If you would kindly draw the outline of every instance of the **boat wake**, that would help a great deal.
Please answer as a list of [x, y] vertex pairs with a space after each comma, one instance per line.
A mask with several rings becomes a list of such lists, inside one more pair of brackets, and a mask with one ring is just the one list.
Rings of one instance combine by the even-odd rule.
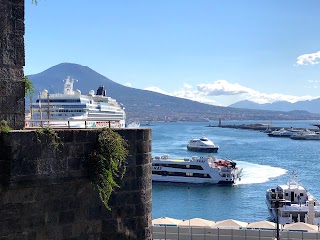
[[273, 178], [283, 175], [287, 172], [287, 170], [282, 168], [270, 166], [268, 165], [263, 165], [245, 162], [237, 161], [238, 166], [239, 166], [243, 168], [242, 174], [241, 181], [237, 182], [236, 185], [263, 183], [268, 181]]

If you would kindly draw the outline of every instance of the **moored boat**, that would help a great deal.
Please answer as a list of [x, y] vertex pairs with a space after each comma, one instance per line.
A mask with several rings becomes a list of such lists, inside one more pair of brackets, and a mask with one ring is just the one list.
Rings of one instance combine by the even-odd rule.
[[291, 136], [291, 139], [296, 140], [320, 140], [320, 133], [318, 132], [307, 130], [300, 133], [296, 134], [295, 134]]
[[230, 160], [218, 159], [212, 156], [202, 157], [198, 157], [194, 156], [190, 158], [169, 158], [169, 155], [164, 155], [160, 157], [158, 155], [152, 159], [152, 180], [159, 182], [193, 183], [212, 184], [222, 184], [231, 185], [235, 183], [241, 179], [242, 169], [237, 166], [236, 162]]
[[270, 137], [285, 137], [290, 138], [291, 136], [301, 132], [301, 130], [297, 129], [292, 129], [294, 128], [286, 129], [282, 128], [279, 130], [275, 130], [266, 134]]
[[272, 218], [275, 222], [278, 214], [278, 220], [280, 224], [284, 224], [296, 222], [307, 222], [313, 224], [320, 224], [320, 205], [317, 199], [312, 195], [302, 186], [298, 182], [295, 175], [293, 173], [291, 177], [287, 184], [279, 185], [275, 188], [269, 189], [266, 192], [266, 203], [270, 212]]
[[203, 135], [202, 136], [201, 138], [192, 138], [188, 143], [187, 148], [189, 151], [204, 152], [211, 153], [215, 153], [218, 151], [219, 147], [220, 146], [215, 145], [213, 141], [209, 140], [208, 138]]

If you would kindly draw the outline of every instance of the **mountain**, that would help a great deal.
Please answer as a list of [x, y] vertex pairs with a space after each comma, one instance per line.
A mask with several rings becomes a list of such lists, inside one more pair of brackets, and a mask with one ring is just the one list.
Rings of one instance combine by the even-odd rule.
[[237, 102], [231, 105], [228, 106], [230, 107], [240, 108], [251, 109], [267, 110], [276, 111], [293, 111], [297, 110], [302, 111], [308, 111], [308, 112], [320, 114], [320, 107], [319, 109], [320, 102], [320, 98], [319, 98], [312, 100], [300, 101], [293, 103], [288, 102], [284, 101], [280, 101], [272, 103], [262, 104], [255, 103], [247, 100]]
[[308, 113], [298, 114], [287, 112], [254, 110], [250, 109], [242, 109], [230, 107], [223, 107], [205, 104], [190, 100], [161, 94], [150, 91], [132, 88], [119, 84], [96, 72], [89, 67], [71, 63], [61, 63], [46, 70], [38, 74], [28, 75], [29, 80], [34, 84], [34, 90], [37, 93], [46, 89], [51, 93], [63, 93], [63, 80], [70, 76], [79, 81], [74, 83], [74, 89], [80, 89], [82, 94], [86, 94], [91, 90], [96, 90], [99, 85], [104, 85], [107, 91], [107, 94], [125, 106], [127, 118], [132, 120], [147, 121], [153, 120], [162, 121], [202, 121], [210, 119], [257, 119], [261, 120], [280, 119], [319, 119], [320, 115]]

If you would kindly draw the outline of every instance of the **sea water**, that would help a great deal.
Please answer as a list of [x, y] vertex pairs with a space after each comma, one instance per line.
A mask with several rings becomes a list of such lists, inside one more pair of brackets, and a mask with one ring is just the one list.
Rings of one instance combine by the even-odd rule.
[[[238, 166], [243, 168], [243, 175], [240, 182], [233, 186], [204, 185], [171, 183], [153, 183], [152, 200], [152, 211], [153, 219], [161, 217], [168, 217], [180, 219], [202, 218], [215, 221], [227, 219], [233, 219], [248, 222], [264, 220], [270, 220], [265, 200], [266, 190], [275, 187], [279, 184], [286, 184], [294, 170], [301, 185], [308, 189], [316, 198], [320, 200], [320, 141], [291, 140], [290, 138], [278, 138], [268, 137], [266, 133], [257, 131], [226, 128], [208, 127], [208, 122], [156, 122], [147, 127], [152, 129], [152, 156], [159, 156], [167, 154], [173, 157], [205, 156], [209, 153], [189, 152], [186, 147], [189, 140], [194, 137], [199, 137], [203, 134], [220, 147], [218, 153], [211, 154], [219, 158], [236, 160]], [[315, 121], [273, 121], [273, 126], [285, 127], [316, 128], [309, 124], [319, 123]], [[229, 121], [221, 124], [232, 124], [257, 123], [258, 121], [247, 122]], [[211, 123], [212, 126], [219, 123]]]

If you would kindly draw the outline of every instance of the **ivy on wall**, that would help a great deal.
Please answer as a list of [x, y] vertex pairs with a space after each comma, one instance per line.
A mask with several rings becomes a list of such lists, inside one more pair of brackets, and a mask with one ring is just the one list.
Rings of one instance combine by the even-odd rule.
[[96, 187], [99, 193], [100, 198], [108, 210], [112, 210], [111, 209], [108, 204], [111, 195], [115, 190], [115, 188], [119, 188], [117, 181], [117, 179], [122, 179], [125, 173], [126, 169], [125, 165], [125, 161], [128, 155], [128, 145], [127, 141], [120, 136], [120, 135], [109, 128], [103, 128], [101, 132], [98, 136], [98, 141], [96, 149], [93, 151], [85, 161], [85, 165], [87, 166], [89, 176], [91, 181]]
[[7, 133], [12, 130], [8, 125], [7, 121], [3, 120], [1, 120], [0, 123], [0, 133]]
[[40, 144], [41, 142], [41, 137], [39, 136], [46, 136], [48, 143], [54, 144], [53, 145], [55, 150], [57, 150], [59, 146], [59, 145], [63, 145], [63, 143], [61, 139], [58, 135], [56, 131], [53, 129], [49, 127], [45, 127], [41, 128], [37, 128], [35, 132], [37, 136], [37, 140]]

